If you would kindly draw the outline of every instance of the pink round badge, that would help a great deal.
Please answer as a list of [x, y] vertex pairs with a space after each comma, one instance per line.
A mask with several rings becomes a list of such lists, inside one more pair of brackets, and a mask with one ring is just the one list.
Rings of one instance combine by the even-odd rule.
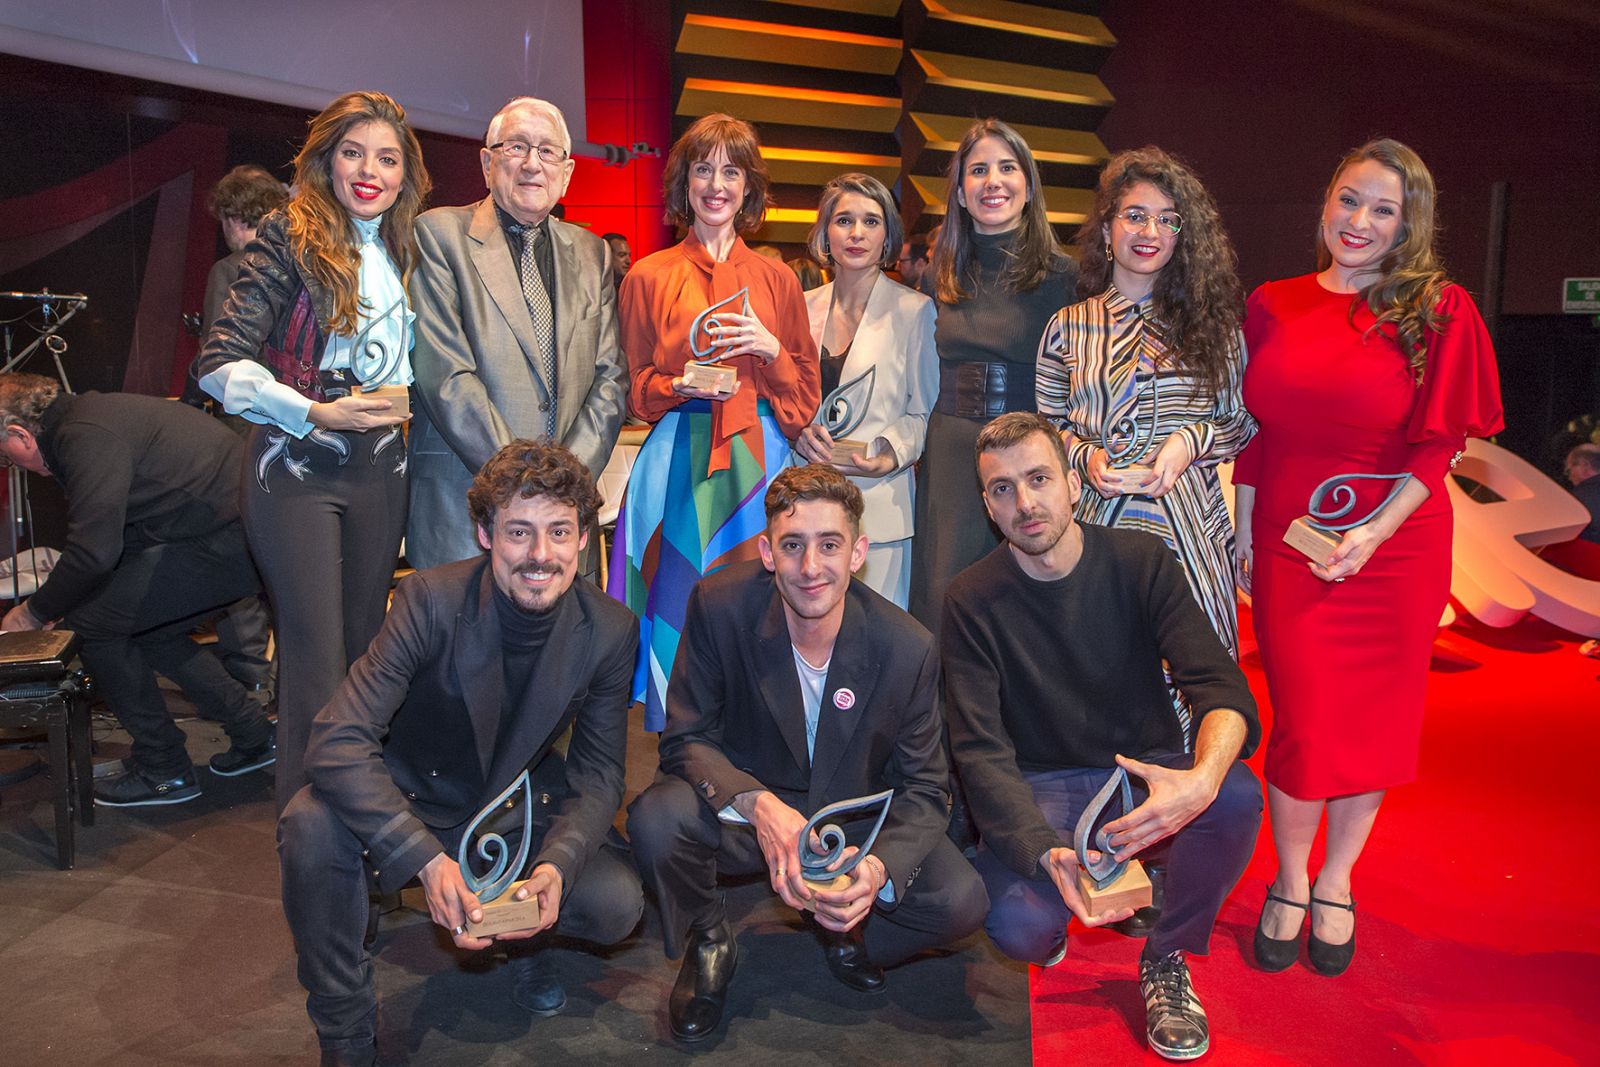
[[838, 709], [843, 710], [848, 710], [853, 707], [856, 701], [856, 697], [852, 690], [848, 688], [841, 688], [834, 693], [833, 702]]

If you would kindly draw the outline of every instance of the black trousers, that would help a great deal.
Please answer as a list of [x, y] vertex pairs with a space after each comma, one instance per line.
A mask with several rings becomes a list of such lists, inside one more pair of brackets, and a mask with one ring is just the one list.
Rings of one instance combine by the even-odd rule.
[[381, 627], [404, 527], [408, 493], [404, 441], [391, 431], [343, 432], [318, 431], [299, 442], [271, 427], [257, 427], [245, 452], [243, 522], [273, 608], [279, 652], [276, 796], [280, 810], [304, 783], [303, 760], [310, 724]]
[[266, 741], [269, 727], [262, 711], [215, 657], [188, 636], [200, 618], [260, 588], [240, 526], [236, 522], [203, 538], [155, 545], [127, 553], [93, 598], [68, 613], [62, 624], [82, 636], [82, 658], [108, 705], [132, 738], [132, 767], [161, 780], [186, 773], [191, 768], [183, 731], [172, 721], [156, 681], [157, 672], [173, 680], [205, 716], [219, 721], [234, 744], [249, 748]]
[[266, 604], [259, 596], [250, 596], [234, 603], [214, 624], [217, 640], [214, 651], [230, 674], [248, 687], [270, 686], [272, 679], [272, 664], [269, 649], [272, 624]]
[[[715, 883], [719, 875], [746, 875], [766, 871], [766, 864], [752, 828], [723, 823], [683, 779], [661, 776], [629, 807], [628, 828], [641, 878], [658, 900], [662, 921], [664, 946], [669, 958], [681, 957], [689, 929], [704, 928], [717, 920], [723, 901]], [[894, 966], [925, 950], [959, 940], [980, 927], [988, 910], [988, 900], [980, 877], [942, 833], [903, 899], [894, 905], [876, 904], [860, 927], [869, 959], [880, 966]]]
[[[324, 1048], [366, 1048], [376, 1038], [376, 1002], [371, 956], [363, 944], [369, 909], [369, 879], [362, 844], [310, 785], [292, 798], [277, 825], [284, 911], [298, 951], [297, 976], [307, 992], [307, 1010]], [[602, 945], [619, 943], [635, 929], [644, 909], [639, 879], [627, 861], [609, 846], [603, 846], [587, 862], [575, 883], [565, 885], [555, 930], [562, 935]], [[466, 824], [448, 829], [434, 829], [442, 851], [453, 858]], [[537, 839], [530, 854], [537, 854]]]

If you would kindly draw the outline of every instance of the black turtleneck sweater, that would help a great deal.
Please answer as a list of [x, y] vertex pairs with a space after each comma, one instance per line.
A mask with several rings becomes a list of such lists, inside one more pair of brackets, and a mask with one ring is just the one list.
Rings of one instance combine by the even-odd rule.
[[972, 254], [967, 289], [970, 296], [956, 305], [938, 303], [935, 339], [939, 358], [945, 361], [1015, 362], [1031, 366], [1036, 362], [1040, 337], [1050, 318], [1063, 307], [1076, 302], [1076, 266], [1066, 255], [1035, 289], [1024, 292], [1007, 291], [1001, 280], [1010, 261], [1009, 244], [1018, 231], [994, 235], [971, 234]]
[[[553, 625], [559, 600], [547, 612], [535, 613], [522, 610], [494, 583], [493, 598], [501, 635], [504, 692], [503, 709], [520, 707]], [[498, 731], [498, 741], [504, 743], [516, 716], [502, 713]]]

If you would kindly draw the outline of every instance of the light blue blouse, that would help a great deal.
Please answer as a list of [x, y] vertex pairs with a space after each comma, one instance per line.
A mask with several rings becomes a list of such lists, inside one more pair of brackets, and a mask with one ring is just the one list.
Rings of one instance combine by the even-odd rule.
[[[409, 307], [399, 274], [379, 236], [381, 217], [372, 220], [350, 219], [361, 241], [359, 276], [360, 305], [356, 335], [328, 335], [319, 364], [321, 370], [349, 369], [364, 388], [385, 385], [409, 386], [414, 381], [409, 356], [415, 341], [412, 326], [416, 314]], [[307, 417], [313, 401], [275, 379], [268, 367], [252, 360], [234, 360], [218, 368], [200, 380], [201, 388], [221, 401], [225, 411], [259, 424], [273, 425], [300, 439], [313, 428]]]

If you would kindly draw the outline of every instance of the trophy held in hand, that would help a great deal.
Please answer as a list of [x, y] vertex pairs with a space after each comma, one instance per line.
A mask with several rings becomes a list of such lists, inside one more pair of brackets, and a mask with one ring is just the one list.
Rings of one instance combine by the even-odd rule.
[[[895, 791], [889, 789], [876, 794], [839, 801], [821, 808], [807, 822], [800, 835], [799, 851], [802, 879], [813, 889], [832, 891], [848, 888], [852, 880], [851, 872], [867, 857], [886, 819]], [[877, 819], [853, 856], [836, 867], [831, 866], [847, 851], [848, 843], [845, 832], [839, 825], [826, 821], [846, 813], [877, 808]], [[814, 834], [818, 840], [821, 849], [813, 849], [811, 843]]]
[[747, 286], [732, 295], [705, 308], [693, 320], [689, 334], [691, 360], [685, 367], [682, 377], [686, 387], [715, 392], [722, 398], [733, 394], [737, 381], [736, 369], [720, 362], [732, 346], [729, 342], [719, 341], [709, 332], [724, 325], [716, 315], [720, 311], [738, 309], [738, 314], [753, 316]]
[[[1397, 474], [1348, 474], [1336, 475], [1324, 480], [1313, 491], [1308, 502], [1308, 514], [1289, 523], [1282, 540], [1318, 565], [1326, 565], [1333, 550], [1339, 543], [1344, 532], [1365, 524], [1386, 507], [1401, 491], [1413, 476], [1408, 471]], [[1341, 522], [1357, 505], [1357, 492], [1350, 482], [1362, 480], [1395, 482], [1384, 500], [1353, 521]]]
[[[467, 933], [476, 938], [489, 938], [509, 932], [531, 929], [540, 925], [539, 899], [533, 895], [522, 901], [514, 900], [515, 891], [524, 883], [515, 878], [528, 864], [532, 833], [532, 787], [528, 773], [525, 769], [512, 784], [479, 812], [469, 824], [458, 847], [458, 863], [465, 884], [478, 898], [483, 911], [483, 920], [477, 924], [467, 919]], [[506, 838], [497, 832], [483, 833], [473, 844], [473, 835], [481, 825], [492, 818], [505, 818], [504, 810], [519, 808], [521, 817], [520, 842], [514, 860]], [[474, 852], [479, 861], [489, 865], [481, 874], [474, 870], [472, 859]]]
[[[1095, 829], [1114, 792], [1120, 791], [1122, 815], [1133, 809], [1131, 788], [1126, 770], [1119, 766], [1083, 812], [1076, 826], [1073, 843], [1078, 862], [1077, 887], [1089, 914], [1096, 915], [1125, 908], [1138, 909], [1152, 904], [1152, 885], [1139, 860], [1115, 861], [1105, 828]], [[1090, 858], [1091, 849], [1099, 852], [1099, 857]]]

